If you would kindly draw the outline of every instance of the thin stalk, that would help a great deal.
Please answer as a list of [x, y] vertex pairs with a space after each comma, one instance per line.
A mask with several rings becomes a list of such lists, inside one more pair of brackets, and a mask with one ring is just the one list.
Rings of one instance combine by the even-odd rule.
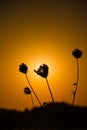
[[47, 85], [51, 96], [53, 103], [54, 101], [54, 99], [50, 88], [47, 78], [46, 79]]
[[27, 81], [31, 89], [34, 94], [40, 105], [41, 107], [42, 105], [39, 99], [31, 85], [28, 78], [27, 74], [25, 74]]
[[79, 69], [78, 58], [76, 59], [77, 61], [77, 77], [76, 88], [74, 92], [73, 96], [72, 107], [74, 105], [76, 94], [78, 86], [79, 76]]

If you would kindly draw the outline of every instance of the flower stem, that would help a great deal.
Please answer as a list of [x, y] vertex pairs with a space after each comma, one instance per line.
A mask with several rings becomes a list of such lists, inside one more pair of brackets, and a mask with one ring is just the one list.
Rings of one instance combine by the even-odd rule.
[[40, 105], [41, 107], [42, 105], [39, 99], [36, 94], [29, 81], [27, 74], [25, 74], [27, 81], [31, 89], [34, 94]]
[[76, 59], [77, 61], [77, 77], [76, 88], [74, 92], [73, 97], [72, 106], [74, 106], [75, 99], [78, 86], [79, 76], [79, 69], [78, 58]]
[[54, 99], [50, 88], [47, 78], [46, 79], [46, 80], [48, 87], [52, 100], [54, 103]]

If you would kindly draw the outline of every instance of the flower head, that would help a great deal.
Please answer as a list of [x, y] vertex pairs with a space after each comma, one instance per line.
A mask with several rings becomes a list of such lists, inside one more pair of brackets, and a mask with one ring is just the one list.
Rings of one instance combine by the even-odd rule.
[[27, 87], [24, 88], [24, 93], [27, 94], [31, 94], [31, 90]]
[[26, 74], [28, 69], [29, 68], [25, 65], [27, 64], [21, 63], [23, 64], [19, 65], [19, 71]]
[[48, 66], [46, 64], [42, 64], [42, 66], [41, 64], [37, 70], [34, 70], [34, 72], [35, 72], [39, 75], [44, 78], [47, 78], [48, 74]]
[[76, 58], [80, 58], [82, 55], [82, 51], [78, 49], [74, 49], [72, 53], [72, 55]]

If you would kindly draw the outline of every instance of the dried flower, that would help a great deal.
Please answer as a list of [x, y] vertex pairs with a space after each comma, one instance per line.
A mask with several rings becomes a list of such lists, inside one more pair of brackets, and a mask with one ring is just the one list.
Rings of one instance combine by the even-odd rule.
[[76, 58], [80, 58], [82, 55], [82, 51], [78, 49], [74, 49], [72, 53], [72, 55]]
[[[30, 83], [29, 79], [28, 78], [27, 71], [28, 73], [28, 68], [26, 64], [22, 63], [23, 64], [19, 65], [19, 71], [25, 74], [27, 81], [32, 91], [36, 97], [40, 105], [41, 105], [41, 103], [34, 90]], [[28, 88], [26, 89], [25, 87], [25, 93], [28, 94], [30, 93]]]
[[32, 105], [34, 109], [34, 103], [31, 91], [29, 88], [30, 87], [25, 87], [24, 89], [24, 93], [30, 95], [31, 97]]
[[37, 70], [34, 70], [34, 72], [35, 72], [39, 75], [44, 78], [47, 78], [48, 74], [48, 66], [46, 64], [42, 64], [42, 66], [41, 64]]
[[25, 74], [27, 73], [28, 69], [29, 68], [25, 65], [27, 64], [21, 63], [23, 64], [19, 65], [19, 71]]
[[74, 105], [76, 95], [78, 86], [79, 76], [79, 68], [78, 57], [79, 59], [82, 55], [82, 51], [78, 49], [74, 49], [72, 53], [72, 55], [76, 58], [77, 66], [77, 79], [76, 83], [73, 83], [73, 84], [75, 87], [75, 89], [73, 93], [73, 97], [72, 106]]
[[27, 87], [24, 88], [24, 93], [27, 94], [31, 94], [31, 90]]
[[46, 78], [46, 82], [51, 96], [53, 103], [54, 101], [53, 96], [51, 91], [50, 86], [47, 79], [48, 73], [48, 66], [46, 64], [42, 64], [42, 66], [41, 64], [37, 70], [34, 70], [34, 72], [35, 72], [39, 75], [44, 78]]

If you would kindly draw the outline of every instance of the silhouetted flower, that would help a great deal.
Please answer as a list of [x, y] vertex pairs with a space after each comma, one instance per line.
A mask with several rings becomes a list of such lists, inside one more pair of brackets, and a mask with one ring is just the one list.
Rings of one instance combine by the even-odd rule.
[[27, 94], [31, 94], [31, 90], [27, 87], [24, 88], [24, 93]]
[[72, 55], [76, 58], [80, 58], [82, 55], [82, 51], [78, 49], [74, 49], [76, 50], [73, 50]]
[[51, 97], [53, 102], [54, 102], [53, 96], [51, 90], [47, 79], [48, 73], [48, 69], [49, 69], [47, 65], [46, 64], [42, 64], [42, 66], [41, 64], [37, 70], [35, 70], [33, 71], [37, 73], [37, 75], [39, 75], [47, 80], [46, 81]]
[[34, 70], [35, 73], [36, 71], [36, 73], [44, 78], [46, 78], [48, 75], [48, 66], [46, 64], [42, 64], [42, 66], [41, 64], [37, 70]]
[[[29, 86], [37, 99], [40, 105], [42, 105], [40, 101], [33, 88], [30, 83], [27, 73], [28, 72], [28, 68], [26, 64], [22, 63], [23, 64], [19, 65], [19, 71], [25, 74], [27, 81], [29, 85]], [[29, 94], [29, 89], [27, 89], [29, 88], [25, 89], [26, 94]]]
[[25, 65], [27, 64], [21, 63], [23, 64], [19, 65], [19, 71], [25, 74], [27, 73], [28, 69], [29, 68]]
[[34, 107], [34, 103], [31, 91], [29, 88], [30, 87], [25, 87], [24, 89], [24, 93], [30, 95], [31, 97], [32, 103], [33, 109]]
[[72, 105], [74, 105], [76, 93], [77, 91], [79, 78], [79, 68], [78, 57], [79, 59], [82, 55], [82, 51], [78, 49], [74, 49], [72, 53], [72, 55], [76, 58], [77, 66], [77, 80], [74, 84], [73, 82], [74, 87], [75, 85], [76, 87], [73, 93], [73, 98]]

